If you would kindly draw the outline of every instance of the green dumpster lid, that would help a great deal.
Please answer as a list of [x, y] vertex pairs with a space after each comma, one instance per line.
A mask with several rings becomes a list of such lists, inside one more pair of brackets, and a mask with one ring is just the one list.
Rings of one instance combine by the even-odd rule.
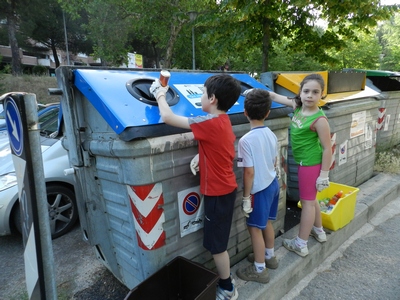
[[387, 71], [377, 70], [373, 70], [355, 69], [350, 68], [348, 69], [343, 69], [343, 71], [362, 72], [366, 73], [367, 78], [368, 77], [371, 76], [390, 77], [400, 77], [400, 72]]

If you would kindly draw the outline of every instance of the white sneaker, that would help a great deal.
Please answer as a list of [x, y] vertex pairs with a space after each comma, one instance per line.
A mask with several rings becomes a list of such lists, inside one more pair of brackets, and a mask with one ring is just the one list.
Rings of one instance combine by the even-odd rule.
[[284, 239], [283, 242], [283, 246], [288, 250], [294, 252], [300, 256], [304, 257], [308, 255], [309, 254], [307, 245], [301, 248], [296, 245], [295, 240], [297, 238], [292, 238], [294, 239]]
[[233, 289], [234, 290], [230, 291], [223, 289], [219, 286], [217, 286], [216, 295], [216, 300], [236, 300], [238, 297], [238, 292], [235, 286], [233, 284]]
[[310, 235], [314, 237], [318, 242], [323, 243], [327, 241], [326, 234], [325, 232], [320, 233], [316, 232], [314, 228], [313, 227], [310, 233]]

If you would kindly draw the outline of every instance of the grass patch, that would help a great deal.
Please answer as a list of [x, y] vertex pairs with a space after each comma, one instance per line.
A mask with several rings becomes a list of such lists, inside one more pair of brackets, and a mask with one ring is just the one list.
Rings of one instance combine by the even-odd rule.
[[58, 87], [56, 78], [48, 76], [27, 76], [27, 75], [15, 77], [9, 74], [1, 74], [0, 81], [0, 95], [10, 92], [23, 92], [32, 93], [36, 95], [36, 99], [38, 103], [45, 104], [55, 102], [60, 102], [60, 96], [50, 96], [48, 93], [48, 88], [56, 88]]
[[393, 147], [393, 148], [389, 150], [379, 151], [376, 154], [375, 162], [374, 167], [374, 171], [379, 172], [391, 173], [396, 174], [400, 174], [400, 145], [398, 145]]

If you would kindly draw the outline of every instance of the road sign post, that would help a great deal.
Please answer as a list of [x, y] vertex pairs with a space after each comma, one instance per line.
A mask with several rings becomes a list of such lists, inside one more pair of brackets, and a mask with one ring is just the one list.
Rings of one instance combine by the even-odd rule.
[[29, 299], [57, 299], [54, 271], [54, 261], [51, 238], [44, 175], [39, 132], [36, 98], [34, 94], [18, 93], [11, 93], [4, 96], [4, 106], [8, 135], [18, 183], [20, 212], [23, 221], [22, 228], [26, 282]]

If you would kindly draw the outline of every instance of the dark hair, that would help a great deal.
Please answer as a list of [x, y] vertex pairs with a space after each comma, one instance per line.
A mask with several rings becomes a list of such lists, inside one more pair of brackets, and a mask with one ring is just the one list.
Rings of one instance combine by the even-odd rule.
[[[318, 82], [321, 88], [322, 91], [322, 93], [325, 87], [325, 83], [323, 77], [319, 74], [315, 73], [307, 75], [300, 83], [300, 88], [298, 93], [295, 97], [291, 98], [294, 99], [297, 107], [301, 107], [302, 105], [300, 94], [305, 84], [310, 81], [314, 81], [313, 80]], [[324, 96], [320, 98], [323, 99], [327, 96]]]
[[259, 89], [252, 89], [246, 96], [244, 103], [244, 107], [250, 120], [264, 120], [267, 114], [270, 110], [272, 101], [269, 93], [267, 90]]
[[219, 75], [214, 75], [210, 77], [205, 81], [204, 85], [207, 90], [207, 92], [209, 99], [213, 94], [218, 100], [217, 109], [227, 112], [234, 104], [238, 99], [240, 95], [241, 91], [241, 87], [239, 81], [230, 75], [226, 74], [217, 74]]

